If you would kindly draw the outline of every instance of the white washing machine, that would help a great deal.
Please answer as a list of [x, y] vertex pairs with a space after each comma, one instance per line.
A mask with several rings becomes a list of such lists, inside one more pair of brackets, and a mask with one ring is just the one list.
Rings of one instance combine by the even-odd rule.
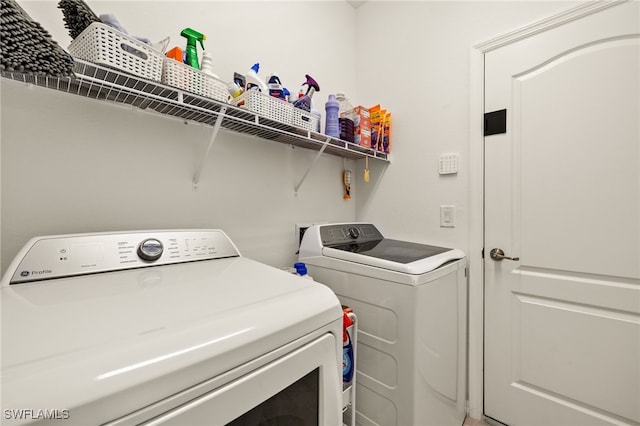
[[305, 232], [299, 252], [299, 261], [306, 263], [309, 273], [317, 281], [329, 286], [338, 296], [342, 304], [352, 307], [359, 320], [358, 330], [356, 398], [356, 422], [360, 425], [395, 426], [461, 425], [465, 419], [467, 378], [467, 293], [466, 261], [463, 251], [385, 238], [373, 224], [365, 223], [314, 225]]
[[109, 425], [261, 425], [294, 420], [303, 424], [326, 425], [339, 424], [342, 416], [342, 309], [334, 293], [326, 287], [241, 256], [232, 241], [220, 230], [183, 230], [97, 234], [82, 234], [34, 238], [25, 246], [8, 269], [1, 284], [2, 324], [2, 424]]

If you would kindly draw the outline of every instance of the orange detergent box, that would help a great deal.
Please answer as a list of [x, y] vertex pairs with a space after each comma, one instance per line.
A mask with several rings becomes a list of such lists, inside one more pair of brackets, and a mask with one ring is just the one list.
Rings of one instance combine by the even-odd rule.
[[355, 143], [361, 146], [367, 147], [371, 147], [371, 126], [369, 109], [362, 106], [358, 106], [354, 108], [354, 139]]
[[384, 124], [383, 129], [384, 127], [383, 138], [383, 148], [382, 150], [386, 153], [390, 153], [391, 151], [391, 114], [390, 112], [386, 112], [384, 119]]
[[381, 136], [383, 133], [384, 117], [381, 113], [381, 109], [379, 104], [369, 108], [370, 113], [371, 133], [371, 147], [378, 150], [382, 140]]
[[371, 128], [371, 147], [381, 152], [390, 153], [391, 145], [391, 112], [381, 108], [379, 104], [369, 108]]

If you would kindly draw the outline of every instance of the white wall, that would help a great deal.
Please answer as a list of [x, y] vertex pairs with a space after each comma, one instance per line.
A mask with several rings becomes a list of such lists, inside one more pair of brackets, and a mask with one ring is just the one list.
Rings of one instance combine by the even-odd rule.
[[[383, 168], [384, 177], [370, 186], [359, 186], [357, 215], [359, 219], [378, 223], [390, 234], [400, 238], [424, 241], [467, 249], [469, 230], [469, 94], [470, 69], [469, 60], [471, 46], [566, 9], [577, 2], [505, 1], [494, 2], [474, 1], [369, 1], [357, 9], [357, 102], [369, 106], [379, 103], [393, 113], [392, 165]], [[440, 153], [459, 152], [460, 165], [458, 175], [438, 175], [438, 160]], [[456, 228], [439, 227], [439, 205], [457, 205]]]
[[[360, 103], [366, 105], [381, 104], [393, 113], [393, 140], [392, 163], [386, 168], [374, 163], [371, 173], [373, 182], [368, 185], [359, 183], [357, 198], [359, 220], [376, 222], [388, 234], [399, 238], [461, 248], [467, 252], [472, 262], [478, 259], [478, 253], [469, 253], [470, 247], [479, 245], [469, 240], [472, 235], [481, 236], [483, 230], [471, 229], [470, 210], [472, 195], [471, 188], [477, 188], [477, 184], [470, 182], [471, 170], [479, 170], [479, 164], [470, 164], [470, 82], [478, 79], [478, 75], [471, 75], [471, 56], [472, 46], [575, 6], [577, 2], [553, 1], [549, 2], [419, 1], [369, 1], [357, 9], [357, 91]], [[482, 415], [482, 277], [474, 276], [470, 278], [469, 371], [469, 394], [470, 414], [477, 419]], [[460, 166], [458, 175], [438, 175], [438, 158], [441, 153], [459, 152]], [[439, 207], [452, 204], [457, 206], [456, 228], [439, 227]], [[471, 271], [482, 271], [482, 266], [473, 264]]]
[[[210, 137], [210, 128], [115, 105], [2, 79], [2, 201], [2, 272], [20, 248], [32, 236], [63, 233], [158, 228], [223, 228], [246, 256], [277, 266], [286, 266], [295, 260], [294, 223], [299, 222], [355, 220], [355, 202], [342, 199], [341, 173], [345, 159], [324, 155], [295, 196], [294, 188], [315, 156], [313, 151], [221, 131], [206, 162], [198, 192], [192, 190], [190, 182]], [[355, 10], [345, 2], [183, 2], [153, 1], [125, 2], [87, 1], [95, 13], [114, 13], [130, 33], [158, 40], [170, 35], [173, 45], [185, 46], [179, 31], [188, 26], [207, 34], [205, 48], [213, 52], [215, 73], [230, 80], [234, 71], [245, 72], [255, 62], [260, 62], [262, 77], [275, 72], [293, 92], [297, 92], [307, 72], [320, 83], [321, 91], [313, 97], [322, 109], [328, 93], [355, 91]], [[18, 1], [34, 20], [47, 29], [58, 43], [66, 48], [71, 41], [56, 1]]]

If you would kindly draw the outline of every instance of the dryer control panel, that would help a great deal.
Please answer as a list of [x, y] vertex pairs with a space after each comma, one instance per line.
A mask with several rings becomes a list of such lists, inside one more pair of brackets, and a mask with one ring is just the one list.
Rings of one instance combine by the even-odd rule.
[[7, 271], [5, 277], [11, 277], [9, 284], [14, 284], [95, 273], [186, 262], [240, 256], [239, 252], [233, 243], [222, 230], [174, 230], [172, 231], [141, 231], [117, 233], [77, 234], [34, 238], [23, 248]]

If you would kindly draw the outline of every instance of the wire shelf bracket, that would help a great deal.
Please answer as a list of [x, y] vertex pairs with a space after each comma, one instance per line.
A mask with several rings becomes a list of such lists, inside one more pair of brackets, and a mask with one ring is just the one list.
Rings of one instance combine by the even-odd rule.
[[309, 167], [301, 178], [299, 182], [294, 188], [294, 193], [297, 194], [300, 188], [305, 180], [307, 176], [314, 167], [317, 162], [321, 156], [324, 152], [329, 143], [330, 143], [331, 139], [329, 136], [321, 148], [317, 153]]
[[193, 189], [197, 191], [201, 175], [207, 158], [215, 140], [219, 131], [224, 117], [227, 109], [227, 107], [223, 106], [220, 111], [212, 130], [210, 139], [207, 147], [204, 154], [201, 159], [193, 178]]

